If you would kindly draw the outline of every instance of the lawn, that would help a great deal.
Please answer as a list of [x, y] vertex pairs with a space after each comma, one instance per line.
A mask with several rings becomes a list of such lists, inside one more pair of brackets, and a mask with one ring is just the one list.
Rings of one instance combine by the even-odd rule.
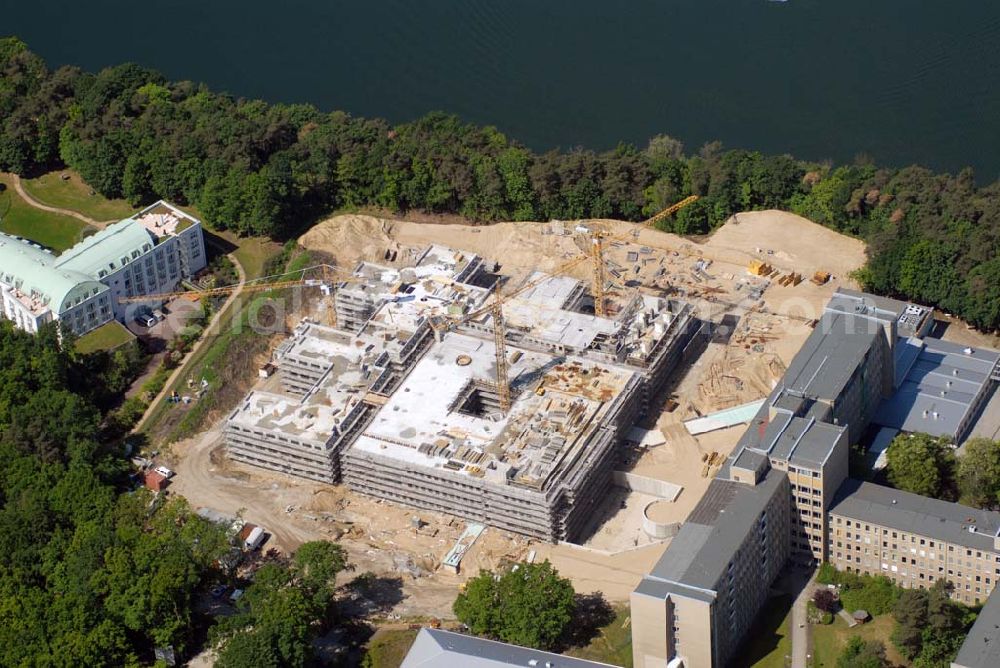
[[[137, 210], [121, 199], [109, 200], [98, 194], [91, 194], [91, 189], [73, 170], [63, 170], [48, 173], [33, 179], [22, 179], [22, 184], [27, 193], [40, 202], [49, 206], [76, 211], [99, 222], [117, 221], [128, 217]], [[70, 177], [65, 180], [60, 177], [64, 174]]]
[[135, 336], [115, 319], [79, 337], [76, 343], [76, 350], [80, 353], [85, 354], [101, 350], [112, 350], [135, 339]]
[[366, 656], [368, 663], [364, 664], [372, 668], [398, 668], [408, 652], [415, 639], [418, 632], [414, 630], [378, 630], [369, 641]]
[[816, 625], [812, 627], [813, 647], [813, 668], [832, 668], [836, 666], [837, 658], [850, 638], [855, 635], [867, 640], [880, 640], [886, 647], [888, 660], [894, 665], [905, 666], [909, 665], [892, 644], [890, 638], [894, 625], [893, 615], [881, 615], [866, 623], [850, 628], [839, 616], [835, 616], [834, 623], [827, 625]]
[[771, 597], [764, 605], [731, 664], [735, 667], [743, 668], [752, 666], [756, 668], [783, 668], [787, 665], [785, 657], [791, 655], [790, 617], [793, 599], [789, 594]]
[[29, 239], [56, 252], [60, 252], [72, 246], [89, 233], [94, 232], [93, 228], [74, 218], [57, 214], [53, 214], [30, 206], [21, 199], [13, 188], [9, 177], [0, 176], [0, 182], [3, 186], [0, 190], [0, 231]]
[[265, 266], [269, 259], [281, 253], [282, 245], [265, 237], [249, 237], [241, 238], [229, 231], [211, 233], [228, 244], [230, 248], [235, 247], [232, 251], [244, 269], [248, 280], [261, 277]]
[[593, 661], [606, 663], [627, 668], [632, 666], [632, 650], [629, 606], [625, 605], [615, 606], [615, 618], [611, 623], [600, 629], [598, 635], [585, 647], [573, 648], [565, 652], [566, 655]]

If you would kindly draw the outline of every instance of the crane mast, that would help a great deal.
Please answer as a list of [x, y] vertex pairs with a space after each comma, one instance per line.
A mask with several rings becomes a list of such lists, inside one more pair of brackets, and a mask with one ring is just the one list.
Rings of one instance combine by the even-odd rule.
[[605, 300], [606, 270], [603, 253], [603, 244], [604, 232], [598, 231], [593, 234], [592, 239], [591, 253], [593, 260], [593, 287], [592, 289], [594, 301], [595, 314], [600, 317], [604, 317], [606, 313], [605, 304]]
[[506, 333], [501, 301], [498, 294], [491, 307], [491, 313], [493, 321], [496, 361], [496, 386], [501, 410], [504, 414], [510, 409], [511, 401], [511, 392], [508, 375], [509, 370], [506, 352]]

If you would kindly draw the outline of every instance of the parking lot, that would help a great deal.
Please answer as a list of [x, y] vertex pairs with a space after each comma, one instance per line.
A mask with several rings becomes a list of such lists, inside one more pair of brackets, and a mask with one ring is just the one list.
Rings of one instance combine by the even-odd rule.
[[134, 334], [145, 342], [149, 350], [154, 353], [164, 350], [167, 343], [177, 335], [187, 324], [189, 320], [201, 312], [200, 302], [179, 298], [170, 301], [160, 308], [152, 311], [162, 313], [164, 318], [151, 327], [146, 327], [137, 322], [136, 316], [140, 313], [140, 304], [126, 311], [126, 327]]

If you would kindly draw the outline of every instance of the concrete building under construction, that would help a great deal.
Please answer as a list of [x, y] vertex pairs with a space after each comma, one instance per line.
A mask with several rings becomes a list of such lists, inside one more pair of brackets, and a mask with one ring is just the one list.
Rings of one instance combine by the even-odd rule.
[[686, 303], [637, 293], [618, 298], [608, 307], [609, 318], [587, 313], [588, 290], [574, 278], [530, 276], [522, 284], [505, 287], [503, 343], [510, 398], [506, 408], [497, 381], [497, 331], [489, 304], [495, 279], [481, 258], [434, 246], [403, 259], [413, 264], [400, 268], [363, 263], [337, 289], [334, 301], [339, 330], [305, 321], [275, 352], [272, 364], [278, 372], [231, 414], [226, 430], [229, 453], [236, 460], [322, 482], [343, 481], [356, 491], [417, 507], [430, 509], [546, 540], [570, 540], [579, 535], [607, 492], [621, 439], [663, 387], [700, 326]]

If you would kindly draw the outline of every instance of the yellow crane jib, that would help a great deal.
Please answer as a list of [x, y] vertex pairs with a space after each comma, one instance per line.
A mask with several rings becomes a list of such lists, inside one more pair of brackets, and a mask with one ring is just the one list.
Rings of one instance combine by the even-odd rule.
[[652, 227], [657, 222], [676, 213], [701, 198], [697, 195], [691, 195], [664, 209], [645, 221], [642, 225], [644, 227]]

